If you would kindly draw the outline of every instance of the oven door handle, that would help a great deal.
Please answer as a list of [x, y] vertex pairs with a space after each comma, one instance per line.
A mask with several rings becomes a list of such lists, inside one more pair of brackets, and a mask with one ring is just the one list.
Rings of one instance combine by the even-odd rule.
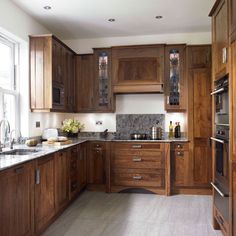
[[214, 95], [225, 91], [225, 89], [223, 88], [219, 88], [221, 89], [216, 90], [211, 93], [211, 95]]
[[225, 197], [229, 197], [229, 195], [228, 194], [224, 194], [212, 181], [211, 183], [212, 187], [221, 195], [219, 196]]
[[223, 140], [212, 137], [210, 139], [217, 142], [224, 144], [227, 143]]

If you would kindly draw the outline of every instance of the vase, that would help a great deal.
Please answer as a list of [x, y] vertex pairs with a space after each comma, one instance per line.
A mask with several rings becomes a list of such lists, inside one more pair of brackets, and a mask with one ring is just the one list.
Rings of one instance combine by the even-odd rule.
[[78, 133], [76, 133], [68, 132], [67, 135], [67, 137], [73, 138], [77, 138], [78, 137]]

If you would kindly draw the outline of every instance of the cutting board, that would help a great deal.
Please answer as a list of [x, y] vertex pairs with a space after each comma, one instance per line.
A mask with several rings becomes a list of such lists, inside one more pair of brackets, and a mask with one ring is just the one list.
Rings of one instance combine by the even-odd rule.
[[62, 141], [58, 142], [58, 141], [53, 143], [46, 141], [42, 142], [43, 145], [56, 146], [60, 146], [67, 145], [72, 143], [72, 140], [68, 140], [66, 141]]

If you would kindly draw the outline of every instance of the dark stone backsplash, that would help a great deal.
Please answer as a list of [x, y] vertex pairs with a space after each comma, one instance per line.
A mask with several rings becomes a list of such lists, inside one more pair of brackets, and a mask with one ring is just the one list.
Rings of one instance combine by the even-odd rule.
[[147, 134], [151, 136], [151, 127], [154, 126], [159, 121], [158, 126], [162, 128], [164, 133], [165, 123], [165, 115], [163, 114], [117, 114], [116, 117], [116, 137], [123, 138], [129, 138], [130, 134], [134, 133]]

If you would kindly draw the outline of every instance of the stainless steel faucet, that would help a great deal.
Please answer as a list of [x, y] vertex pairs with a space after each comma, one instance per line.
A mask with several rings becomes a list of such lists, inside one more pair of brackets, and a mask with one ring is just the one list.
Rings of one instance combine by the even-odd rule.
[[[8, 136], [10, 132], [10, 122], [9, 124], [8, 120], [4, 119], [0, 121], [0, 152], [2, 152], [2, 148], [5, 147], [6, 143], [8, 139]], [[2, 142], [2, 125], [4, 125], [4, 131], [3, 144]]]
[[[17, 130], [16, 129], [12, 129], [14, 130], [11, 130], [10, 135], [10, 141], [9, 139], [10, 143], [10, 149], [13, 149], [14, 142], [16, 142], [21, 143], [22, 137], [20, 130], [18, 130], [19, 135], [17, 140], [17, 138], [16, 134]], [[13, 138], [13, 132], [15, 132], [15, 138]]]

